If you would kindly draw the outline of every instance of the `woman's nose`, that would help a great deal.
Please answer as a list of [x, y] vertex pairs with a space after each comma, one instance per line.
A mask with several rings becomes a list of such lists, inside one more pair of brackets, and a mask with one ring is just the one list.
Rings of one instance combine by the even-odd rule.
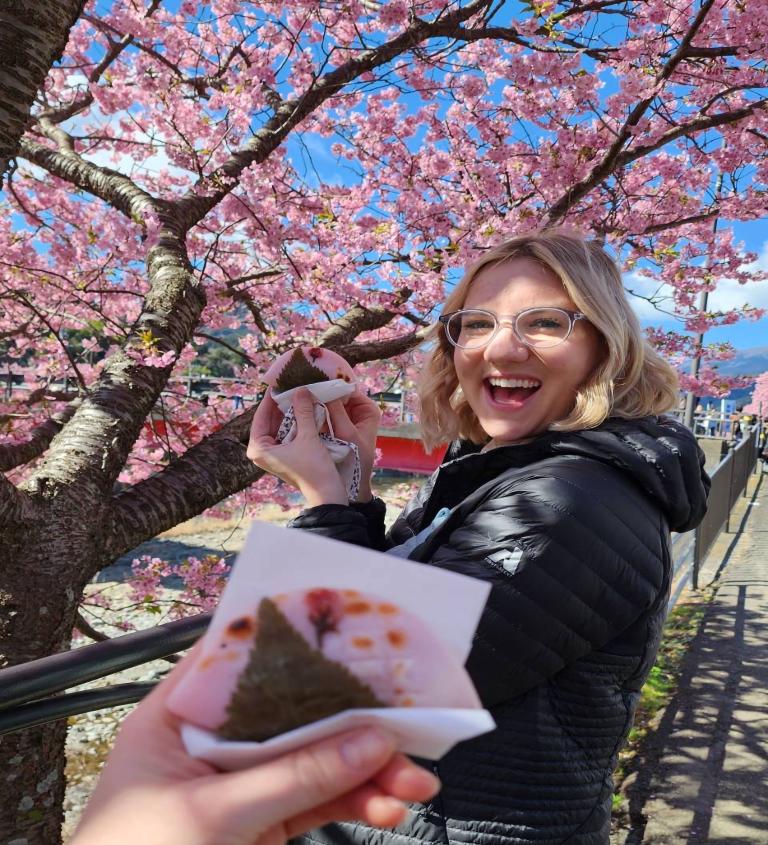
[[501, 325], [492, 340], [485, 348], [485, 358], [492, 360], [504, 360], [525, 361], [530, 355], [530, 348], [519, 339], [510, 325]]

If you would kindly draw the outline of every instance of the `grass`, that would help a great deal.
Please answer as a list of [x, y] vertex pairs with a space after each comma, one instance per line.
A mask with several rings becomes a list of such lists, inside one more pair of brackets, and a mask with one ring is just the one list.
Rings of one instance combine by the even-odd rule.
[[627, 743], [619, 755], [618, 767], [614, 774], [615, 790], [613, 797], [613, 810], [620, 815], [625, 809], [625, 799], [622, 793], [622, 787], [626, 779], [634, 770], [634, 762], [646, 737], [654, 731], [662, 712], [676, 691], [683, 663], [692, 642], [699, 630], [706, 609], [714, 594], [714, 588], [708, 588], [690, 596], [686, 601], [679, 604], [671, 611], [665, 625], [657, 658], [642, 689], [634, 724], [628, 736]]

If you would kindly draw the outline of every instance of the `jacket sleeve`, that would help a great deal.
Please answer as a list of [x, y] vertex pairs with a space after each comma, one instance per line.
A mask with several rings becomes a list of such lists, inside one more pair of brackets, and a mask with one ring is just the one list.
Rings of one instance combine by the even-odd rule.
[[386, 511], [386, 505], [381, 499], [375, 498], [368, 503], [347, 505], [327, 504], [305, 509], [289, 523], [289, 527], [310, 531], [318, 535], [362, 546], [380, 550], [385, 549], [384, 526], [384, 519]]
[[612, 641], [658, 601], [664, 601], [668, 585], [667, 528], [661, 514], [644, 495], [614, 469], [591, 461], [555, 460], [539, 472], [501, 484], [462, 521], [433, 552], [427, 563], [490, 582], [493, 587], [480, 621], [467, 666], [484, 704], [489, 707], [517, 696], [541, 684], [568, 665]]
[[386, 504], [376, 496], [368, 503], [354, 503], [347, 506], [334, 504], [322, 505], [305, 509], [290, 523], [288, 527], [311, 531], [319, 535], [383, 551], [408, 539], [414, 532], [410, 527], [414, 520], [418, 522], [430, 489], [430, 483], [422, 485], [403, 511], [396, 519], [390, 531], [385, 534]]

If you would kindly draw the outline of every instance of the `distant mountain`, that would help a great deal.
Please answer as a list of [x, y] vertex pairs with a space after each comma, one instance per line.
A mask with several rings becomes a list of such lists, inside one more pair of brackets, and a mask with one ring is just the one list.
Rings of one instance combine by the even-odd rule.
[[727, 376], [744, 375], [756, 376], [768, 370], [768, 346], [760, 346], [737, 351], [733, 359], [717, 362], [717, 368], [719, 372]]
[[[768, 370], [768, 346], [761, 346], [738, 350], [734, 358], [718, 362], [714, 365], [719, 372], [727, 376], [756, 376]], [[747, 387], [734, 390], [725, 398], [736, 400], [738, 405], [747, 404], [750, 400], [755, 385], [751, 384]], [[719, 400], [710, 399], [711, 403], [717, 404]], [[704, 405], [709, 404], [705, 398]]]

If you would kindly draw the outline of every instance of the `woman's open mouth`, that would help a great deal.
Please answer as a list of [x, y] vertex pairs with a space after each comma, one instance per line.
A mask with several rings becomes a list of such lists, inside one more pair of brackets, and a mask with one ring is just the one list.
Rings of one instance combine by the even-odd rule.
[[525, 404], [541, 387], [541, 382], [535, 379], [520, 379], [491, 377], [484, 380], [484, 388], [487, 392], [492, 403], [510, 408], [518, 408]]

